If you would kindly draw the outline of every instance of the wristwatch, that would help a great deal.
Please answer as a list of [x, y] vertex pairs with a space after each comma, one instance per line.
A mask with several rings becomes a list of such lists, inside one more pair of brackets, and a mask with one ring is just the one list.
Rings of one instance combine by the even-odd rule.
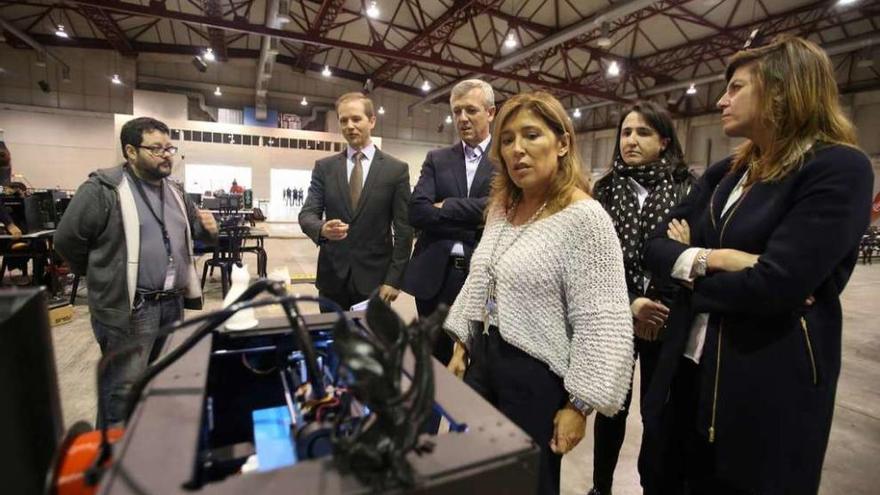
[[712, 250], [710, 249], [702, 249], [698, 254], [694, 262], [694, 265], [692, 271], [693, 278], [705, 276], [707, 272], [708, 266], [708, 258]]
[[569, 400], [572, 405], [586, 417], [590, 415], [593, 411], [593, 408], [583, 401], [572, 395], [570, 395]]

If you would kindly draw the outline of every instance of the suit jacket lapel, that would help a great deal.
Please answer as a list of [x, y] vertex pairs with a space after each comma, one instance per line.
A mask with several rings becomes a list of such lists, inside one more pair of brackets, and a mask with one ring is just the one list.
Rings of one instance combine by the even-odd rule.
[[453, 149], [453, 153], [455, 157], [454, 164], [452, 169], [458, 191], [460, 197], [466, 197], [468, 192], [467, 182], [466, 162], [464, 152], [463, 145], [460, 141]]
[[356, 218], [366, 203], [373, 188], [373, 184], [377, 181], [376, 177], [382, 173], [384, 165], [383, 153], [377, 148], [372, 159], [366, 179], [358, 203], [357, 207], [353, 213], [352, 220]]
[[348, 182], [347, 169], [347, 155], [346, 151], [343, 151], [334, 163], [333, 171], [339, 191], [339, 196], [343, 201], [345, 210], [349, 219], [353, 217], [353, 214], [351, 206], [351, 199]]
[[479, 196], [480, 186], [483, 182], [491, 178], [492, 170], [492, 165], [488, 155], [489, 155], [488, 150], [484, 151], [474, 177], [472, 185], [470, 190], [469, 197]]

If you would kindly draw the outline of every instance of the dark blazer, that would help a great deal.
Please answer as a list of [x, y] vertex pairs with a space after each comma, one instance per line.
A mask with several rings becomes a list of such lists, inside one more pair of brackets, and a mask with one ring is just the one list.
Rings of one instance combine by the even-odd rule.
[[[320, 247], [316, 285], [320, 291], [341, 292], [345, 290], [345, 283], [350, 272], [355, 288], [362, 294], [369, 294], [380, 285], [386, 284], [396, 288], [400, 287], [412, 246], [412, 230], [407, 221], [407, 212], [410, 195], [409, 172], [407, 164], [376, 148], [357, 208], [353, 211], [351, 207], [346, 164], [346, 152], [319, 160], [315, 164], [307, 197], [299, 215], [300, 228]], [[320, 232], [325, 220], [339, 219], [350, 225], [347, 237], [339, 241], [331, 241], [321, 238]]]
[[[428, 299], [434, 297], [441, 289], [445, 276], [449, 255], [454, 244], [459, 241], [463, 243], [465, 257], [469, 260], [481, 234], [492, 175], [492, 166], [488, 158], [488, 150], [484, 153], [476, 171], [471, 187], [468, 193], [464, 148], [460, 142], [450, 147], [431, 151], [427, 155], [409, 205], [409, 222], [418, 232], [417, 242], [405, 276], [403, 289], [418, 299]], [[444, 201], [443, 208], [435, 208], [434, 203]]]
[[[694, 247], [733, 248], [761, 255], [755, 267], [732, 273], [716, 273], [697, 279], [692, 290], [681, 290], [673, 306], [658, 367], [642, 406], [647, 438], [655, 440], [663, 435], [657, 431], [669, 409], [668, 394], [696, 313], [711, 314], [698, 375], [699, 401], [696, 413], [698, 431], [707, 438], [714, 423], [715, 464], [719, 477], [755, 494], [804, 494], [817, 492], [831, 423], [841, 359], [841, 307], [839, 298], [856, 263], [859, 241], [868, 225], [874, 176], [867, 156], [851, 147], [816, 145], [800, 169], [774, 183], [757, 183], [723, 216], [720, 212], [743, 172], [730, 174], [730, 158], [711, 166], [683, 203], [673, 209], [668, 217], [688, 220]], [[669, 277], [675, 261], [687, 247], [666, 237], [666, 221], [658, 226], [647, 246], [643, 260], [655, 277]], [[804, 301], [812, 294], [816, 302], [808, 308]]]

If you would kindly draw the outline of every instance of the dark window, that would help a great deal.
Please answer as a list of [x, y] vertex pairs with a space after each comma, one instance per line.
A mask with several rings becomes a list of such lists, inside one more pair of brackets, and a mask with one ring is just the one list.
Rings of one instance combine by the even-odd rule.
[[171, 135], [170, 135], [172, 140], [179, 140], [180, 138], [180, 130], [178, 129], [171, 129]]
[[251, 136], [249, 135], [243, 135], [242, 137], [243, 139], [242, 144], [245, 145], [251, 145]]
[[307, 141], [305, 140], [300, 139], [298, 142], [299, 144], [299, 149], [308, 149], [307, 145]]
[[283, 148], [289, 148], [289, 144], [290, 140], [287, 138], [280, 138], [280, 147]]
[[342, 151], [342, 143], [338, 142], [335, 142], [334, 145], [334, 151], [338, 152]]
[[213, 133], [213, 142], [216, 143], [222, 143], [223, 141], [223, 135], [220, 133]]
[[191, 141], [193, 140], [192, 136], [192, 132], [189, 130], [184, 130], [183, 133], [185, 142], [186, 141]]
[[201, 131], [193, 131], [192, 133], [193, 141], [200, 142], [202, 141], [202, 135]]
[[259, 146], [260, 144], [260, 137], [258, 136], [251, 136], [251, 145], [254, 146]]
[[234, 134], [233, 137], [235, 144], [242, 144], [242, 135], [236, 134]]

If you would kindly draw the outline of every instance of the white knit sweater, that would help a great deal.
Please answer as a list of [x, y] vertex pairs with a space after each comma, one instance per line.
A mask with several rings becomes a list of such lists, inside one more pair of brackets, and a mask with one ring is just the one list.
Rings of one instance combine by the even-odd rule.
[[[490, 212], [484, 234], [472, 257], [469, 275], [450, 311], [444, 326], [469, 347], [473, 332], [481, 331], [489, 279], [487, 268], [495, 250], [496, 295], [499, 331], [504, 340], [545, 363], [562, 378], [567, 391], [606, 416], [614, 415], [622, 406], [629, 388], [633, 366], [633, 330], [620, 245], [610, 218], [596, 200], [588, 199], [575, 202], [559, 212], [528, 225], [516, 227], [509, 224], [501, 212]], [[521, 229], [526, 229], [512, 245]]]

